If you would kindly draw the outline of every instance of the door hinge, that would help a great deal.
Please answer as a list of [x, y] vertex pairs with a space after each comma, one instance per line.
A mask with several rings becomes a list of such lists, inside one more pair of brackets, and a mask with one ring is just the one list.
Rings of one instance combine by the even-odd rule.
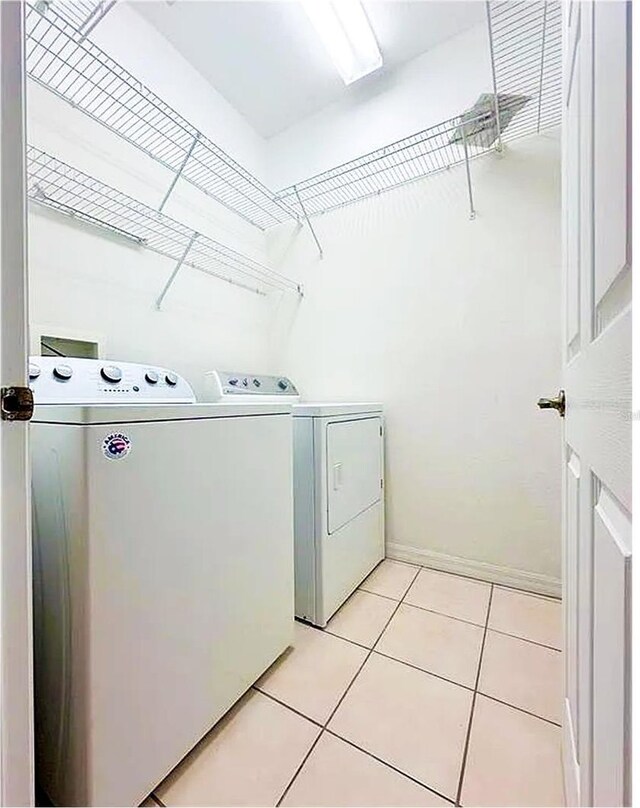
[[33, 391], [28, 387], [13, 386], [0, 388], [0, 412], [2, 420], [15, 421], [28, 421], [33, 417], [34, 407]]

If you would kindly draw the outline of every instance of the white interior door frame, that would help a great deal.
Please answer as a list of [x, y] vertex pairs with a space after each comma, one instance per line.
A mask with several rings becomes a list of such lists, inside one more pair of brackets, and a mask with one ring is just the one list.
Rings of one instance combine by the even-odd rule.
[[[31, 591], [30, 497], [27, 422], [0, 420], [0, 801], [3, 806], [34, 805]], [[26, 386], [27, 356], [26, 206], [24, 19], [23, 3], [18, 0], [2, 0], [0, 4], [0, 381], [3, 387]]]

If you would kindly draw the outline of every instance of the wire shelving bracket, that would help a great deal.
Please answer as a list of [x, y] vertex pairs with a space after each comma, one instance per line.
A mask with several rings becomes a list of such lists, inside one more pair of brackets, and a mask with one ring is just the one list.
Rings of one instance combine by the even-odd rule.
[[302, 297], [302, 288], [298, 283], [263, 264], [165, 215], [30, 145], [27, 151], [28, 184], [29, 200], [112, 233], [137, 245], [174, 260], [176, 264], [156, 302], [158, 309], [182, 267], [188, 266], [242, 288], [264, 295], [271, 290], [293, 291]]
[[32, 79], [109, 129], [169, 169], [174, 176], [167, 195], [172, 192], [178, 177], [182, 178], [245, 220], [262, 229], [297, 218], [297, 213], [200, 131], [90, 40], [78, 32], [74, 25], [50, 8], [43, 13], [37, 5], [29, 5], [26, 14], [26, 57], [28, 74]]

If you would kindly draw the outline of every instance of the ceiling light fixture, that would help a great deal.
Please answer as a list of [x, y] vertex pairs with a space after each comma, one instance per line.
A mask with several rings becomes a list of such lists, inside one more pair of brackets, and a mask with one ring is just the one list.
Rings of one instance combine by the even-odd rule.
[[374, 34], [360, 0], [301, 0], [302, 4], [340, 75], [346, 84], [352, 83], [382, 66], [383, 60]]

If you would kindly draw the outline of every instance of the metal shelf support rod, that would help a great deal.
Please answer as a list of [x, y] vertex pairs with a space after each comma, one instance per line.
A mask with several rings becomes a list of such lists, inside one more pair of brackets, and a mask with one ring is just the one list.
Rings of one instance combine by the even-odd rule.
[[312, 235], [318, 250], [320, 259], [323, 259], [323, 250], [316, 233], [314, 228], [310, 220], [303, 202], [298, 191], [297, 185], [294, 185], [294, 189], [296, 197], [302, 211], [304, 217]]
[[476, 212], [474, 206], [472, 183], [471, 176], [469, 155], [468, 150], [467, 137], [463, 122], [461, 129], [463, 141], [465, 164], [470, 211], [470, 219], [473, 220], [476, 218]]
[[[486, 10], [488, 34], [493, 87], [494, 103], [494, 111], [496, 122], [497, 135], [496, 144], [496, 151], [501, 152], [503, 148], [502, 141], [500, 120], [499, 113], [499, 103], [496, 73], [496, 62], [494, 50], [494, 45], [491, 16], [490, 1], [486, 0], [485, 6]], [[466, 141], [465, 143], [465, 152], [466, 150]]]
[[161, 212], [173, 191], [179, 179], [182, 174], [187, 163], [191, 157], [200, 137], [199, 132], [194, 138], [192, 143], [177, 171], [174, 176], [170, 185], [158, 209]]
[[106, 15], [116, 4], [119, 0], [104, 0], [98, 4], [94, 10], [78, 29], [81, 34], [79, 42], [82, 43]]
[[183, 253], [177, 263], [173, 271], [169, 277], [162, 291], [156, 301], [156, 308], [159, 312], [164, 298], [174, 282], [190, 251], [194, 243], [200, 234], [194, 231], [194, 232]]

